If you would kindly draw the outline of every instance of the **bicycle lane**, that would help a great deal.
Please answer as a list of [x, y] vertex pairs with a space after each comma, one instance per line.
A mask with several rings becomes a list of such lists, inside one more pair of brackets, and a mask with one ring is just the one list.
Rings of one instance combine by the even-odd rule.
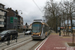
[[50, 35], [49, 36], [49, 37], [40, 44], [35, 50], [70, 50], [75, 49], [71, 47], [67, 47], [65, 44], [64, 39], [60, 37], [61, 36], [54, 34], [56, 35], [52, 34]]

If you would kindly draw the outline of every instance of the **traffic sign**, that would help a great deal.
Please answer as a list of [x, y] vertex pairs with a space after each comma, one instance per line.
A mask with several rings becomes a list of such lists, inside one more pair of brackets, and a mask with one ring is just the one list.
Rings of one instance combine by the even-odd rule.
[[17, 19], [17, 17], [14, 17], [14, 19]]
[[10, 17], [10, 23], [13, 23], [13, 17]]

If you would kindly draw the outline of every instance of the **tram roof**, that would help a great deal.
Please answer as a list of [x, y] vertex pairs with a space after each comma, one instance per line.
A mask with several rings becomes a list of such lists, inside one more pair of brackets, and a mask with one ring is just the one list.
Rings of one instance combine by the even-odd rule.
[[[39, 22], [44, 25], [49, 26], [49, 25], [43, 22]], [[32, 22], [35, 23], [37, 22]]]

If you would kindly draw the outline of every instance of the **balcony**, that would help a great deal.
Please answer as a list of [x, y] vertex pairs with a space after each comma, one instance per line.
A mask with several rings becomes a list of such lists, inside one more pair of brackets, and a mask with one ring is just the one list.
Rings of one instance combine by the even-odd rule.
[[2, 21], [0, 21], [0, 27], [4, 27], [4, 22]]
[[4, 21], [4, 17], [0, 15], [0, 21]]
[[4, 27], [4, 25], [0, 25], [0, 27]]
[[4, 21], [4, 19], [0, 19], [0, 21]]

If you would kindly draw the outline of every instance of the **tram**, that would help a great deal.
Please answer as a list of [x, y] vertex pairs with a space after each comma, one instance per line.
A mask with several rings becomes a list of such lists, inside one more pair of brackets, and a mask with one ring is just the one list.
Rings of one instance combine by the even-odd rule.
[[49, 34], [49, 27], [46, 23], [42, 22], [33, 22], [32, 25], [32, 37], [33, 41], [35, 39], [45, 39]]

